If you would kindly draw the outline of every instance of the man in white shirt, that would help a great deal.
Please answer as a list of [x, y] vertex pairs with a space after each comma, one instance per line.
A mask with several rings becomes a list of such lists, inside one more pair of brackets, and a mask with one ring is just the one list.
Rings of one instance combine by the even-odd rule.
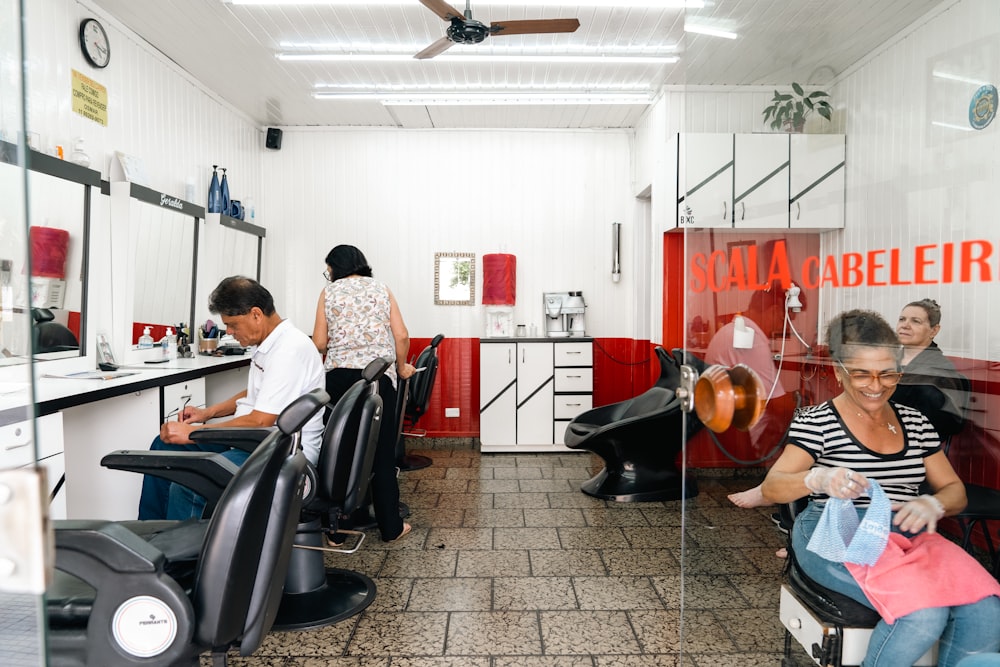
[[[325, 385], [322, 362], [311, 339], [277, 314], [271, 294], [256, 281], [242, 276], [233, 276], [223, 280], [209, 296], [209, 311], [220, 316], [227, 330], [251, 356], [247, 389], [225, 401], [203, 408], [187, 406], [177, 420], [165, 423], [151, 446], [152, 451], [208, 451], [222, 453], [225, 458], [240, 466], [249, 456], [248, 452], [226, 446], [192, 442], [189, 435], [194, 430], [216, 428], [273, 426], [279, 413], [296, 398]], [[182, 486], [148, 474], [144, 479], [139, 506], [139, 520], [160, 519], [180, 520], [200, 517], [205, 504], [204, 499]], [[323, 429], [322, 413], [318, 413], [303, 428], [301, 441], [306, 457], [315, 464], [318, 459]], [[233, 418], [209, 423], [209, 420], [228, 416]]]

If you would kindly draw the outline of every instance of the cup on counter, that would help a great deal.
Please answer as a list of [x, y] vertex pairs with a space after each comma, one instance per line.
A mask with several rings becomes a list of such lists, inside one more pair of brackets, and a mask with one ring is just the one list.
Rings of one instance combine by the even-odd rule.
[[216, 351], [219, 343], [219, 338], [199, 338], [199, 353], [210, 354]]
[[516, 328], [516, 337], [526, 337], [527, 333], [526, 329], [526, 325], [522, 324], [518, 324]]

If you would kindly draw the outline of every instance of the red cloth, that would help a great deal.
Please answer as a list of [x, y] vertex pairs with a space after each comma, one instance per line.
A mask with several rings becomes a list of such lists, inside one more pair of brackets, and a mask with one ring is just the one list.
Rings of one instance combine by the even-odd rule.
[[898, 618], [922, 609], [937, 607], [948, 607], [974, 603], [992, 595], [1000, 596], [1000, 584], [971, 556], [956, 544], [936, 533], [921, 533], [911, 539], [897, 533], [891, 533], [885, 551], [873, 566], [866, 566], [849, 563], [845, 565], [884, 620], [891, 624]]
[[482, 305], [515, 305], [516, 291], [516, 256], [509, 254], [485, 254], [483, 258], [483, 290]]
[[65, 267], [68, 251], [69, 233], [65, 230], [56, 228], [31, 226], [29, 232], [31, 259], [31, 272], [33, 276], [54, 278], [61, 280], [65, 278]]

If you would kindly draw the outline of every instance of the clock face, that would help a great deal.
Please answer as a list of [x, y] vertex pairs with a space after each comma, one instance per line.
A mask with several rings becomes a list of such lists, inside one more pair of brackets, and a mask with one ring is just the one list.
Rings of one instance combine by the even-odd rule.
[[80, 26], [80, 42], [82, 51], [85, 58], [91, 65], [100, 68], [106, 67], [110, 61], [110, 45], [107, 33], [102, 25], [96, 19], [85, 19]]

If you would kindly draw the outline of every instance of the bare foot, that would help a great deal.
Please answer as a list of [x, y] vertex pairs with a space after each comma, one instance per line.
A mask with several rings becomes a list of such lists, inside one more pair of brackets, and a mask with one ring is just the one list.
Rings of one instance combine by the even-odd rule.
[[409, 523], [404, 522], [402, 530], [400, 534], [396, 537], [387, 542], [395, 542], [401, 539], [405, 536], [411, 531], [412, 527]]
[[787, 548], [782, 547], [784, 548], [781, 548], [775, 552], [776, 557], [784, 559], [786, 559], [788, 555], [787, 552]]
[[752, 508], [769, 505], [764, 499], [762, 494], [761, 485], [755, 487], [741, 492], [731, 494], [727, 496], [730, 501], [737, 506], [743, 508]]

